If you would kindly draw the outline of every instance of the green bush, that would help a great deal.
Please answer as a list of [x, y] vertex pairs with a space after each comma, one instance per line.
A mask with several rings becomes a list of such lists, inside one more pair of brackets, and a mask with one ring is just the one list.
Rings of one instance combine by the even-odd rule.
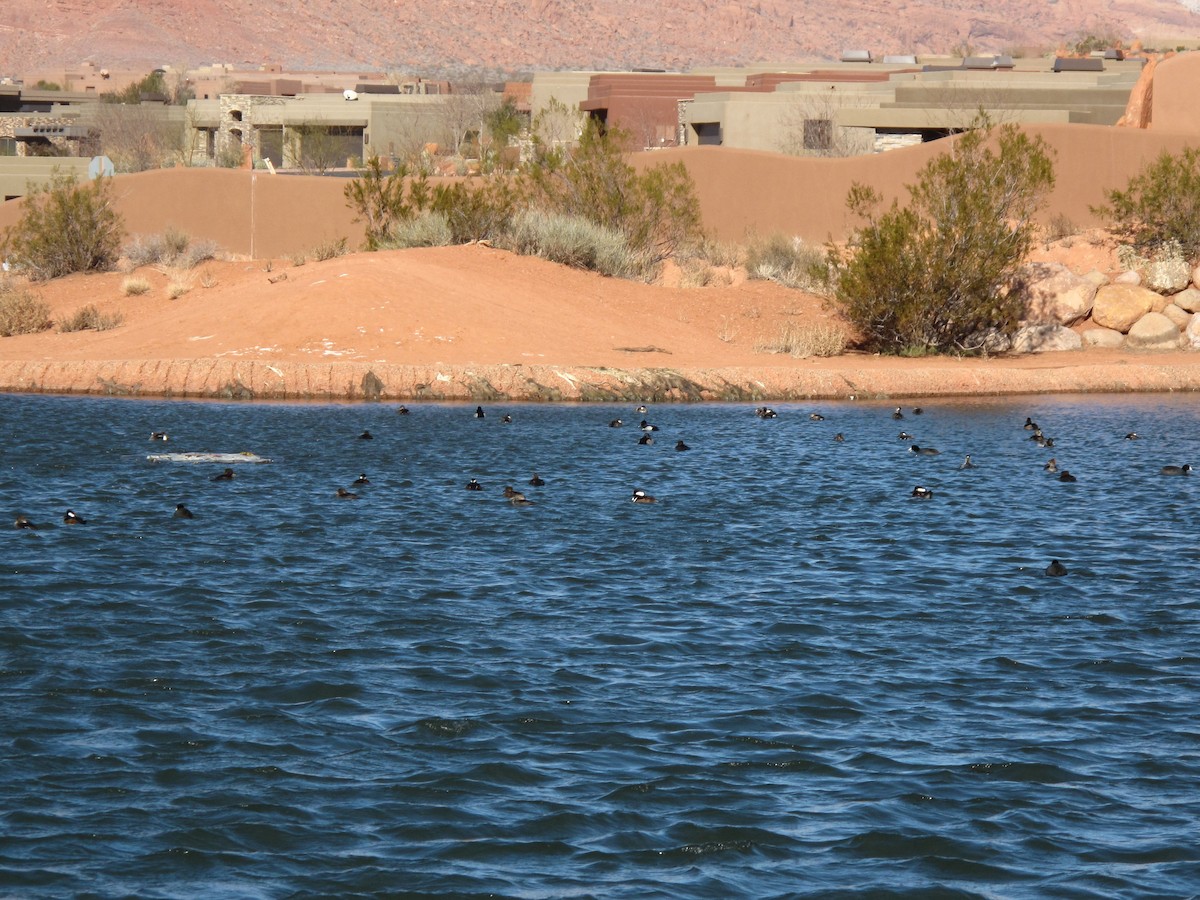
[[407, 166], [402, 165], [385, 174], [382, 160], [377, 156], [372, 156], [354, 179], [345, 186], [344, 193], [347, 203], [355, 213], [355, 222], [363, 222], [365, 233], [364, 250], [378, 250], [396, 222], [406, 221], [429, 208], [433, 200], [433, 192], [424, 173], [411, 176]]
[[0, 281], [0, 337], [34, 333], [51, 328], [51, 323], [48, 305], [37, 298], [27, 290], [15, 287], [8, 279]]
[[957, 138], [950, 152], [931, 160], [919, 174], [917, 184], [907, 186], [911, 202], [902, 208], [897, 201], [881, 215], [874, 215], [881, 199], [873, 189], [855, 184], [847, 197], [848, 208], [869, 221], [855, 232], [848, 249], [831, 248], [828, 257], [830, 284], [844, 315], [862, 336], [865, 348], [886, 353], [973, 352], [981, 349], [983, 337], [989, 330], [1012, 331], [1023, 311], [1022, 299], [1008, 288], [1036, 236], [1033, 217], [1054, 182], [1053, 164], [1043, 139], [1032, 139], [1011, 124], [991, 129], [983, 119], [978, 127]]
[[59, 323], [59, 331], [65, 333], [87, 330], [103, 331], [115, 328], [123, 324], [124, 319], [122, 314], [118, 312], [108, 313], [101, 313], [94, 304], [88, 304], [76, 310], [71, 317]]
[[608, 276], [631, 277], [639, 268], [639, 260], [620, 231], [604, 227], [581, 217], [528, 209], [513, 220], [504, 242], [506, 247], [518, 253], [537, 256], [564, 265], [598, 272]]
[[429, 209], [444, 216], [452, 235], [451, 243], [460, 244], [485, 240], [499, 240], [518, 209], [518, 196], [510, 178], [498, 174], [484, 178], [436, 186]]
[[820, 250], [805, 244], [799, 238], [789, 238], [780, 234], [775, 234], [767, 238], [752, 242], [747, 250], [746, 261], [747, 274], [750, 279], [773, 281], [789, 288], [812, 291], [821, 290], [826, 268], [826, 254]]
[[1113, 232], [1142, 251], [1150, 251], [1172, 241], [1177, 241], [1187, 258], [1195, 260], [1200, 254], [1200, 148], [1188, 147], [1176, 156], [1165, 151], [1130, 180], [1124, 190], [1106, 191], [1107, 204], [1092, 208], [1093, 213], [1107, 220]]
[[77, 272], [105, 271], [112, 268], [118, 258], [123, 227], [121, 218], [112, 205], [110, 178], [99, 178], [84, 184], [79, 184], [74, 174], [56, 172], [47, 183], [33, 188], [24, 200], [22, 216], [16, 224], [6, 229], [0, 244], [0, 254], [34, 280], [45, 280]]
[[409, 248], [446, 246], [453, 243], [453, 234], [444, 213], [424, 212], [411, 219], [398, 222], [394, 224], [380, 245], [381, 249], [405, 249]]

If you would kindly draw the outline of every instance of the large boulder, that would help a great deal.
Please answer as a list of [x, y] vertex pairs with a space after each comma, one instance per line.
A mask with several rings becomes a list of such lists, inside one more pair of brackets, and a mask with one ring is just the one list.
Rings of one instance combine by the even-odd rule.
[[1012, 349], [1017, 352], [1041, 352], [1075, 350], [1081, 349], [1082, 345], [1080, 336], [1064, 326], [1056, 324], [1026, 325], [1017, 331], [1013, 338]]
[[1180, 308], [1190, 313], [1200, 312], [1200, 289], [1193, 287], [1189, 287], [1171, 298], [1173, 303]]
[[1161, 294], [1173, 294], [1182, 291], [1191, 281], [1192, 269], [1180, 256], [1166, 255], [1150, 260], [1145, 269], [1143, 285]]
[[1161, 311], [1163, 315], [1170, 319], [1175, 326], [1181, 330], [1186, 328], [1190, 321], [1193, 314], [1181, 308], [1173, 303], [1170, 303]]
[[1023, 266], [1018, 276], [1015, 290], [1023, 297], [1025, 305], [1024, 321], [1035, 324], [1048, 323], [1063, 325], [1073, 325], [1087, 317], [1097, 290], [1097, 285], [1085, 277], [1077, 275], [1064, 265], [1057, 263], [1032, 263]]
[[1192, 272], [1192, 285], [1200, 289], [1200, 266], [1197, 266]]
[[1098, 288], [1092, 309], [1092, 320], [1097, 325], [1125, 333], [1143, 316], [1152, 311], [1159, 296], [1153, 291], [1133, 284], [1117, 283]]
[[1171, 320], [1161, 313], [1149, 312], [1143, 316], [1130, 328], [1126, 338], [1126, 343], [1130, 348], [1149, 350], [1169, 350], [1178, 349], [1180, 345], [1180, 330]]
[[1200, 349], [1200, 313], [1194, 314], [1185, 331], [1187, 344], [1196, 349]]
[[1106, 328], [1095, 327], [1084, 330], [1081, 335], [1082, 344], [1092, 347], [1110, 349], [1120, 348], [1124, 343], [1125, 337], [1121, 332]]
[[1142, 277], [1137, 271], [1129, 270], [1121, 273], [1114, 277], [1113, 283], [1120, 284], [1125, 284], [1140, 285], [1142, 282]]

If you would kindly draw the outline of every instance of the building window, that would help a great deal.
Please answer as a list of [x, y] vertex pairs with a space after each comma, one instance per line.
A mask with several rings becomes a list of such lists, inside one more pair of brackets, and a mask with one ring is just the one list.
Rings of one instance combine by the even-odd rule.
[[832, 149], [832, 121], [828, 119], [804, 119], [804, 126], [803, 145], [805, 150], [812, 151], [827, 151]]

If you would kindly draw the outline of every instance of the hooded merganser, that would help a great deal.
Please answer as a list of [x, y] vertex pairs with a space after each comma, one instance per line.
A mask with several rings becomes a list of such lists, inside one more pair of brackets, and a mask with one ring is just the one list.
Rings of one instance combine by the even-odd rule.
[[647, 411], [647, 407], [644, 405], [639, 405], [635, 410], [636, 413], [641, 414], [645, 414]]
[[891, 415], [892, 420], [901, 420], [905, 418], [900, 407], [896, 407], [894, 411]]
[[814, 412], [809, 414], [809, 421], [822, 421], [826, 418], [821, 414]]
[[925, 500], [933, 498], [934, 494], [930, 489], [922, 486], [915, 486], [910, 495], [912, 498]]
[[777, 413], [772, 408], [764, 406], [756, 408], [755, 413], [759, 418], [766, 419], [772, 419], [777, 417]]
[[77, 524], [87, 524], [86, 520], [77, 514], [72, 510], [68, 509], [63, 517], [63, 523], [68, 525]]
[[898, 436], [898, 439], [904, 441], [910, 441], [915, 438], [909, 433], [905, 431], [901, 431]]
[[617, 418], [610, 421], [608, 427], [613, 428], [618, 428], [623, 426], [623, 419]]
[[14, 528], [30, 530], [35, 530], [39, 527], [34, 523], [25, 515], [19, 515], [14, 522]]
[[639, 489], [640, 490], [634, 490], [631, 499], [635, 503], [654, 503], [658, 502], [656, 498]]
[[165, 432], [156, 432], [151, 432], [150, 440], [155, 441], [166, 441], [169, 439], [169, 435]]
[[370, 484], [370, 481], [364, 472], [359, 477], [352, 482], [353, 485], [365, 485]]
[[178, 518], [193, 519], [194, 515], [182, 502], [176, 505], [173, 517]]
[[511, 424], [513, 420], [511, 415], [507, 414], [502, 417], [501, 424]]
[[400, 415], [410, 415], [410, 410], [406, 406], [402, 405], [395, 411]]
[[1125, 440], [1135, 440], [1140, 439], [1140, 435], [1135, 432], [1130, 432], [1125, 435]]
[[344, 488], [338, 487], [335, 495], [340, 499], [349, 499], [354, 500], [359, 499], [359, 495]]
[[475, 478], [471, 478], [465, 486], [466, 490], [473, 491], [482, 491], [483, 489], [482, 485]]
[[909, 452], [920, 455], [937, 455], [941, 452], [935, 448], [927, 447], [923, 448], [913, 443], [909, 448]]

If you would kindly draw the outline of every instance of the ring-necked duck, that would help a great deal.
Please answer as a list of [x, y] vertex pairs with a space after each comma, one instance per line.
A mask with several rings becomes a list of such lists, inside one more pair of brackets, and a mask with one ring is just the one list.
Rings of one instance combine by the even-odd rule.
[[640, 445], [652, 445], [654, 442], [653, 438], [647, 432], [639, 438], [638, 443]]
[[687, 451], [691, 449], [682, 439], [677, 441], [674, 449], [677, 451]]
[[656, 498], [648, 494], [643, 490], [637, 489], [639, 490], [634, 490], [631, 498], [633, 503], [654, 503], [658, 502]]
[[1063, 482], [1076, 482], [1077, 480], [1076, 476], [1072, 475], [1067, 469], [1063, 469], [1059, 475], [1058, 481]]
[[176, 518], [193, 519], [194, 515], [182, 502], [176, 505], [173, 515]]
[[77, 524], [87, 524], [86, 520], [77, 514], [72, 510], [68, 509], [63, 517], [63, 523], [68, 525]]
[[1055, 559], [1044, 569], [1044, 575], [1052, 577], [1060, 577], [1068, 574], [1067, 568], [1059, 561]]

